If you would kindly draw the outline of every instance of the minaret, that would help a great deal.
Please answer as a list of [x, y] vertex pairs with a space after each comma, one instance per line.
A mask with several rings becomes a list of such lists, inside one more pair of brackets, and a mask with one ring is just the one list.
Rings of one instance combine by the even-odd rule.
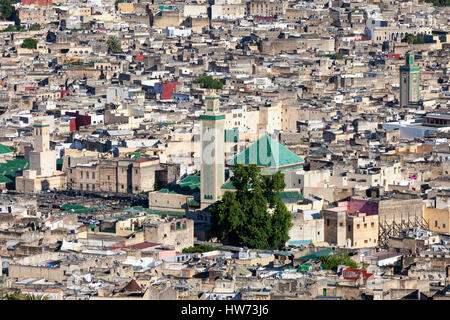
[[205, 98], [206, 102], [206, 113], [200, 116], [201, 124], [201, 143], [202, 147], [201, 160], [201, 208], [203, 209], [219, 200], [220, 200], [220, 189], [224, 183], [224, 172], [225, 168], [224, 157], [224, 132], [225, 114], [219, 112], [220, 101], [218, 96], [210, 96]]
[[414, 65], [414, 54], [407, 53], [405, 58], [406, 62], [405, 65], [400, 67], [400, 107], [405, 107], [411, 104], [416, 104], [419, 100], [419, 74], [420, 68]]
[[33, 124], [34, 146], [34, 151], [39, 152], [43, 152], [48, 151], [50, 150], [49, 143], [50, 132], [50, 128], [48, 123], [44, 121], [36, 121], [34, 125]]
[[47, 121], [43, 120], [37, 120], [33, 125], [34, 144], [33, 149], [30, 153], [30, 170], [35, 170], [38, 176], [52, 176], [56, 168], [56, 153], [54, 150], [50, 150], [50, 127]]

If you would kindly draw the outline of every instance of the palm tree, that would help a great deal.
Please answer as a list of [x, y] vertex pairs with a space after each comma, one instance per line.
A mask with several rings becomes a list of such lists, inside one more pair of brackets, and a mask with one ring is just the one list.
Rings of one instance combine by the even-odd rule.
[[17, 290], [17, 291], [11, 294], [7, 295], [7, 300], [50, 300], [50, 298], [46, 295], [43, 294], [37, 295], [27, 293], [23, 294], [21, 291]]
[[114, 53], [121, 53], [122, 51], [121, 44], [119, 40], [116, 36], [110, 36], [107, 41], [106, 43], [108, 47], [108, 50]]

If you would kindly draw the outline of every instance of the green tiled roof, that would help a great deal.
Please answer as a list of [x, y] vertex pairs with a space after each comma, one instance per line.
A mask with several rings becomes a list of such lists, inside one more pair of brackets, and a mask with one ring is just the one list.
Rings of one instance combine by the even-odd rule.
[[29, 168], [29, 163], [27, 160], [19, 158], [20, 159], [9, 160], [8, 159], [6, 163], [0, 163], [0, 175], [6, 175], [4, 176], [14, 177], [16, 176], [16, 172], [21, 170], [25, 170]]
[[282, 191], [278, 197], [281, 201], [289, 203], [295, 203], [299, 201], [304, 199], [304, 198], [300, 192], [296, 191]]
[[322, 256], [330, 255], [331, 254], [337, 252], [334, 250], [330, 249], [327, 249], [308, 254], [297, 259], [307, 260], [312, 259], [318, 259]]
[[201, 181], [200, 180], [200, 172], [198, 172], [193, 175], [188, 176], [181, 180], [179, 184], [180, 187], [186, 187], [186, 186], [192, 189], [199, 188], [200, 186]]
[[9, 183], [13, 182], [12, 180], [5, 176], [1, 175], [0, 176], [0, 183]]
[[232, 190], [236, 190], [236, 189], [232, 181], [230, 179], [228, 180], [222, 185], [221, 189]]
[[188, 201], [188, 204], [192, 206], [199, 206], [200, 204], [199, 202], [194, 199], [192, 199]]
[[237, 129], [238, 128], [231, 130], [225, 130], [224, 133], [225, 138], [225, 142], [238, 142], [239, 137], [239, 133]]
[[183, 212], [170, 211], [164, 210], [160, 210], [148, 209], [147, 213], [151, 214], [160, 215], [160, 216], [165, 214], [171, 216], [183, 216], [186, 214]]
[[225, 115], [224, 114], [221, 114], [217, 115], [200, 115], [199, 119], [202, 120], [218, 120], [225, 119]]
[[0, 154], [12, 153], [13, 151], [4, 145], [2, 144], [0, 144]]
[[165, 193], [174, 193], [186, 195], [191, 195], [195, 193], [200, 191], [200, 187], [201, 183], [200, 178], [200, 172], [198, 172], [193, 175], [188, 176], [181, 180], [180, 183], [172, 183], [170, 184], [165, 188], [158, 190], [158, 192]]
[[64, 204], [59, 208], [67, 212], [78, 213], [89, 213], [93, 212], [97, 210], [97, 208], [89, 208], [82, 206], [84, 205], [76, 204]]
[[268, 135], [265, 135], [247, 148], [233, 159], [226, 164], [230, 165], [243, 164], [243, 165], [256, 164], [257, 166], [264, 167], [275, 168], [297, 166], [305, 161], [287, 148], [283, 146], [277, 141], [273, 139]]

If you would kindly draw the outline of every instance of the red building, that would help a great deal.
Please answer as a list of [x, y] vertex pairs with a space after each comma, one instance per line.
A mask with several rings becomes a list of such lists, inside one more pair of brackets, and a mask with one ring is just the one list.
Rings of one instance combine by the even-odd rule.
[[364, 280], [366, 280], [372, 277], [374, 275], [372, 273], [368, 273], [364, 270], [347, 268], [348, 269], [343, 270], [342, 274], [344, 279], [347, 280], [356, 280], [360, 278], [362, 276]]
[[44, 6], [51, 6], [53, 5], [52, 0], [21, 0], [22, 7], [23, 6], [28, 6], [32, 4], [36, 4], [41, 7]]
[[176, 92], [176, 88], [180, 83], [181, 82], [174, 81], [174, 82], [155, 83], [155, 92], [161, 94], [161, 99], [164, 100], [172, 99], [172, 94]]
[[147, 55], [135, 55], [134, 58], [135, 61], [143, 61], [145, 56]]
[[62, 98], [70, 94], [70, 91], [68, 90], [62, 90], [61, 93], [60, 98]]
[[70, 126], [70, 131], [78, 131], [81, 126], [86, 126], [91, 124], [91, 117], [87, 115], [87, 113], [84, 114], [86, 115], [80, 115], [78, 111], [76, 113], [70, 112], [66, 112], [66, 114], [65, 115], [73, 117], [69, 120]]
[[387, 54], [387, 58], [394, 58], [398, 60], [400, 60], [400, 54], [394, 54], [390, 53], [392, 54]]

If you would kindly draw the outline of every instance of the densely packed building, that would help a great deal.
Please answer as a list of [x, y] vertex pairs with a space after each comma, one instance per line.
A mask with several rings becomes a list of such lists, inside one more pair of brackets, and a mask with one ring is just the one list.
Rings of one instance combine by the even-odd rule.
[[[150, 299], [211, 300], [344, 299], [371, 300], [424, 299], [449, 299], [450, 231], [450, 79], [450, 7], [422, 1], [367, 1], [229, 0], [195, 1], [129, 0], [125, 1], [23, 0], [13, 5], [13, 16], [0, 22], [0, 262], [2, 266], [1, 292], [40, 295], [59, 300]], [[292, 226], [283, 251], [237, 247], [218, 242], [211, 232], [211, 206], [236, 188], [230, 179], [237, 164], [256, 165], [267, 175], [282, 171], [286, 187], [278, 196], [292, 215]], [[357, 267], [342, 265], [328, 271], [321, 257], [347, 254]], [[208, 132], [215, 132], [211, 162], [204, 158], [209, 149]], [[210, 88], [198, 80], [209, 77], [214, 81]], [[195, 252], [192, 247], [210, 246], [208, 252]]]

